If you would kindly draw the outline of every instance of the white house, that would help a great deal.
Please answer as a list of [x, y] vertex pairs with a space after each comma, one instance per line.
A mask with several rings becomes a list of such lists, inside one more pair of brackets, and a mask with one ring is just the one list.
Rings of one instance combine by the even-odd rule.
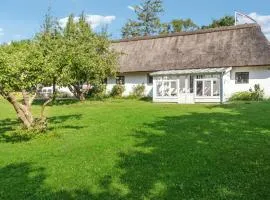
[[255, 84], [259, 84], [264, 91], [266, 96], [270, 98], [270, 46], [268, 41], [263, 34], [259, 25], [255, 24], [242, 25], [190, 32], [178, 33], [149, 37], [142, 37], [117, 41], [113, 42], [113, 48], [121, 54], [119, 62], [120, 66], [119, 74], [116, 78], [109, 78], [107, 84], [108, 93], [116, 83], [125, 85], [125, 95], [132, 93], [134, 87], [139, 84], [144, 84], [146, 87], [145, 95], [152, 96], [154, 102], [167, 102], [186, 103], [209, 102], [222, 102], [227, 100], [234, 93], [240, 91], [246, 91], [254, 87]]

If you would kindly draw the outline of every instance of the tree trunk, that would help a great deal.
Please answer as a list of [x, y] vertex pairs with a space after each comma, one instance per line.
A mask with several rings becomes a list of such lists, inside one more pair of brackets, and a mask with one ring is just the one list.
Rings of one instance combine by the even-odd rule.
[[75, 84], [71, 86], [69, 86], [69, 88], [70, 90], [77, 99], [81, 101], [85, 101], [85, 97], [86, 93], [90, 90], [85, 90], [81, 89], [80, 85], [75, 85]]
[[42, 123], [45, 123], [46, 121], [46, 117], [44, 113], [45, 111], [46, 106], [51, 102], [54, 100], [52, 99], [48, 99], [42, 106], [41, 110], [41, 114], [40, 119]]
[[27, 106], [23, 105], [17, 101], [15, 96], [10, 93], [8, 93], [6, 97], [6, 98], [13, 106], [16, 112], [19, 119], [27, 129], [30, 129], [32, 127], [33, 123], [33, 116], [31, 112]]

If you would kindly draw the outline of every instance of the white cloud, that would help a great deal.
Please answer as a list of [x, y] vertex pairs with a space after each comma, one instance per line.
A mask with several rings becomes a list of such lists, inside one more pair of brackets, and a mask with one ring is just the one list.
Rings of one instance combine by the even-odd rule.
[[[86, 15], [86, 21], [90, 24], [93, 29], [97, 28], [98, 26], [103, 25], [111, 24], [116, 18], [115, 16], [109, 16], [93, 15]], [[59, 20], [60, 27], [61, 26], [63, 28], [65, 27], [68, 21], [68, 17], [66, 17]], [[75, 22], [77, 22], [79, 21], [79, 17], [74, 17]]]
[[0, 36], [3, 36], [4, 35], [4, 31], [1, 27], [0, 29]]
[[133, 11], [135, 11], [135, 8], [132, 6], [128, 6], [127, 8]]
[[[270, 15], [260, 15], [255, 12], [248, 14], [248, 16], [249, 16], [257, 22], [262, 28], [262, 30], [268, 39], [270, 40]], [[252, 20], [248, 20], [247, 18], [241, 17], [238, 20], [240, 21], [238, 22], [242, 24], [247, 23], [252, 23]]]

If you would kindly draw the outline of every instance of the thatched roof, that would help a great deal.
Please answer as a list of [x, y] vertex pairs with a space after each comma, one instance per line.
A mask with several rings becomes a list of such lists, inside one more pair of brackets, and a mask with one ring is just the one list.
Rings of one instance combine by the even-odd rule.
[[149, 37], [142, 37], [125, 40], [116, 41], [111, 45], [115, 50], [122, 53], [120, 57], [120, 72], [135, 72], [168, 70], [185, 69], [208, 68], [243, 66], [263, 66], [270, 65], [270, 46], [268, 41], [262, 32], [260, 26], [255, 24], [250, 24], [246, 25], [242, 25], [204, 30], [200, 30], [192, 32], [177, 33], [165, 35]]

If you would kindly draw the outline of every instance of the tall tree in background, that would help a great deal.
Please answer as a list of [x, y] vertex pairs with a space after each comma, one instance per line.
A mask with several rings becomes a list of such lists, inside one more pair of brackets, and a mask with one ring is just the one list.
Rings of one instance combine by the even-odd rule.
[[162, 0], [143, 0], [143, 1], [142, 5], [136, 6], [134, 6], [134, 10], [136, 15], [137, 15], [137, 19], [135, 20], [131, 20], [131, 19], [126, 23], [122, 29], [122, 37], [124, 38], [128, 38], [132, 37], [141, 36], [154, 35], [159, 33], [160, 32], [161, 24], [160, 20], [159, 15], [164, 11], [162, 3]]
[[225, 16], [219, 19], [215, 20], [212, 21], [212, 23], [206, 26], [202, 26], [202, 29], [216, 28], [224, 26], [233, 26], [235, 23], [235, 18], [232, 16], [226, 15], [228, 16]]

